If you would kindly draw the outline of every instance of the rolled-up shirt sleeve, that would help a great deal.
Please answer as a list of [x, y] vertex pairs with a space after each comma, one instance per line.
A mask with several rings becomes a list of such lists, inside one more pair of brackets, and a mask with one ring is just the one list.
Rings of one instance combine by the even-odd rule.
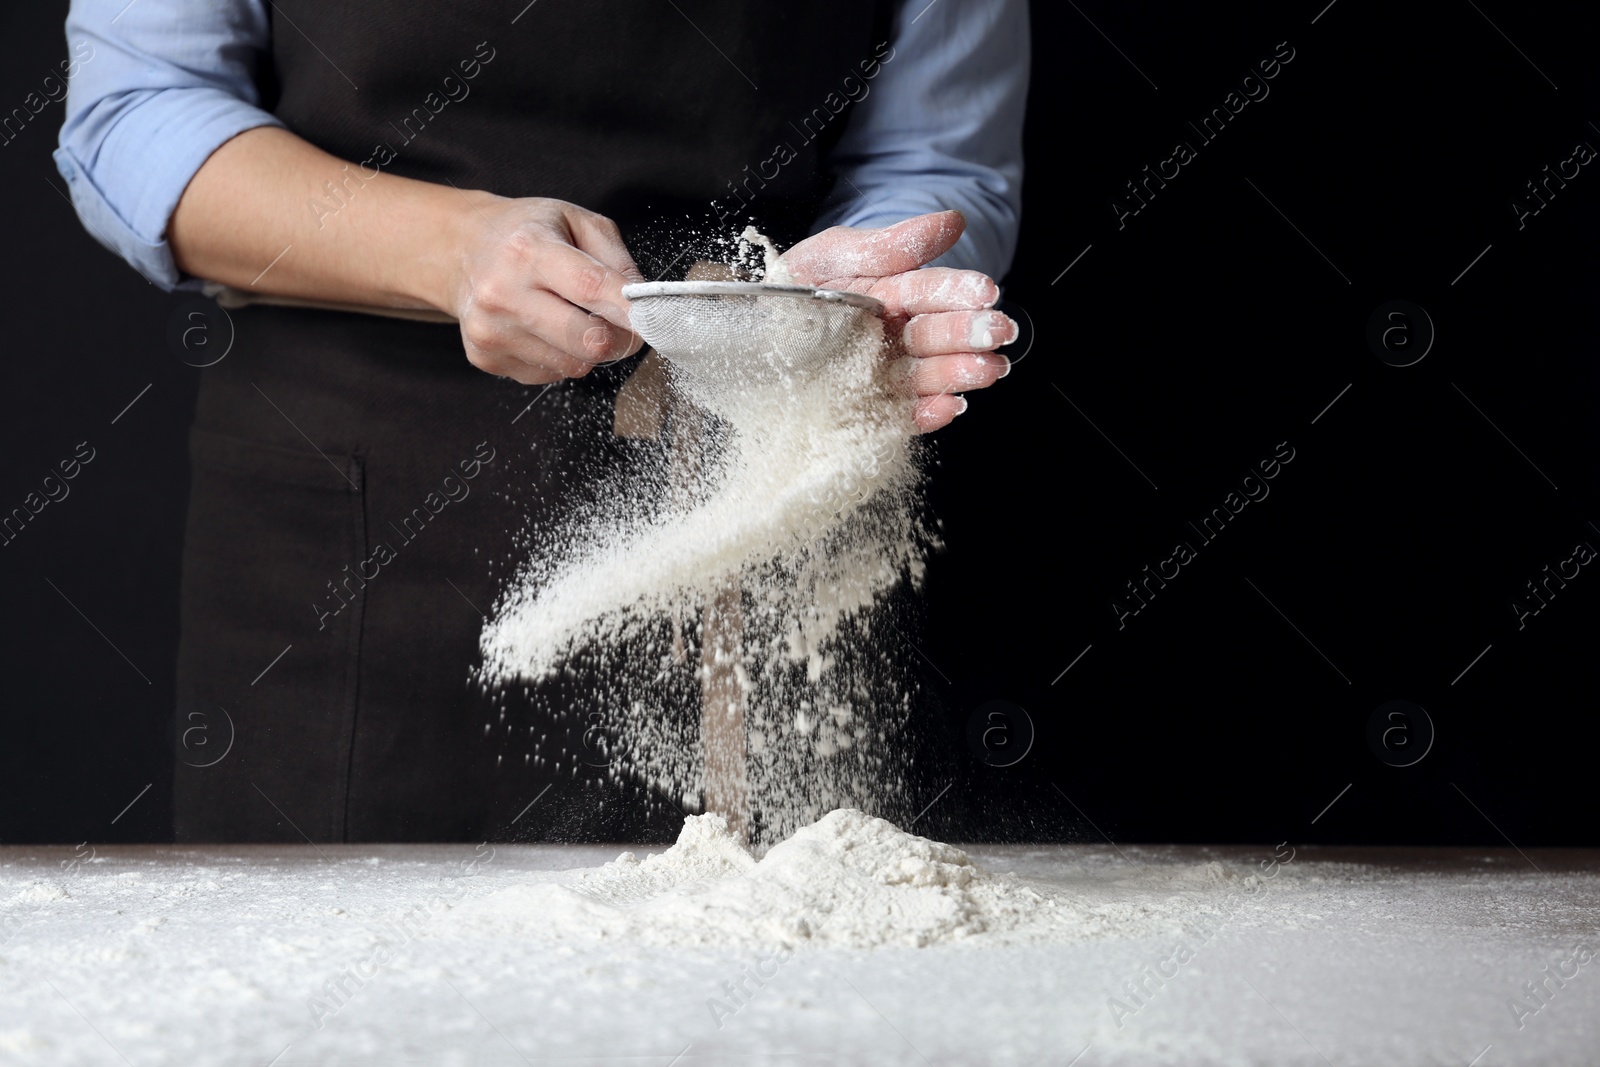
[[69, 51], [79, 65], [69, 80], [64, 121], [54, 158], [86, 230], [164, 290], [200, 284], [180, 275], [165, 237], [168, 221], [191, 178], [216, 148], [247, 128], [283, 124], [259, 106], [256, 71], [266, 58], [271, 32], [263, 0], [72, 0], [66, 26]]
[[836, 225], [881, 226], [934, 210], [959, 209], [969, 224], [959, 244], [936, 262], [940, 265], [977, 269], [999, 279], [1009, 269], [1015, 250], [1021, 210], [1022, 132], [1029, 73], [1029, 27], [1026, 0], [905, 0], [894, 16], [891, 45], [866, 96], [861, 97], [829, 159], [836, 182], [815, 229]]

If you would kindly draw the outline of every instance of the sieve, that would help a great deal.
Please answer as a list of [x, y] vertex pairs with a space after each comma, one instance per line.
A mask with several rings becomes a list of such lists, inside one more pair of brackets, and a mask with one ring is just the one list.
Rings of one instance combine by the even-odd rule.
[[885, 307], [879, 300], [859, 294], [799, 285], [730, 281], [641, 282], [624, 286], [621, 294], [631, 302], [631, 326], [679, 373], [703, 382], [765, 384], [815, 375], [844, 346], [864, 316], [882, 316]]

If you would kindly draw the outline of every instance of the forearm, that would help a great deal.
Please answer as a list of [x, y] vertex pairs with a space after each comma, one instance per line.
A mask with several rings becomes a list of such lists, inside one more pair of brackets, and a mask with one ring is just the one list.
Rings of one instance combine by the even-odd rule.
[[188, 184], [170, 220], [167, 235], [179, 268], [188, 274], [257, 293], [372, 306], [455, 311], [461, 256], [470, 230], [483, 228], [482, 208], [501, 197], [384, 174], [342, 161], [283, 129], [261, 126], [238, 135], [215, 151]]

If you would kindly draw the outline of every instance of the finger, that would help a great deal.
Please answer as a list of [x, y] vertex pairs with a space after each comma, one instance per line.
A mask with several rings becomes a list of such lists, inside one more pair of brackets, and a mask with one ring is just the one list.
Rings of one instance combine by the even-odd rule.
[[528, 362], [508, 356], [477, 357], [469, 348], [469, 361], [480, 370], [491, 375], [512, 380], [524, 385], [548, 385], [570, 377], [580, 377], [588, 371], [588, 365], [579, 363], [572, 365], [576, 368], [572, 374], [557, 368], [553, 359], [545, 362]]
[[925, 397], [963, 392], [988, 387], [1009, 373], [1010, 365], [1006, 358], [997, 354], [964, 353], [920, 358], [905, 358], [897, 361], [895, 370], [901, 389], [911, 395]]
[[909, 354], [916, 356], [931, 356], [967, 352], [988, 351], [1014, 341], [1019, 333], [1018, 324], [998, 311], [949, 311], [940, 313], [918, 315], [907, 322], [902, 333], [902, 343]]
[[566, 213], [569, 229], [576, 247], [625, 277], [628, 282], [643, 282], [645, 278], [627, 248], [617, 224], [608, 217], [574, 205], [569, 205]]
[[790, 249], [784, 258], [796, 276], [823, 279], [883, 277], [916, 269], [933, 260], [953, 246], [964, 232], [965, 220], [959, 211], [944, 211], [914, 217], [885, 228], [874, 230], [833, 229], [814, 236]]
[[991, 277], [976, 271], [931, 267], [884, 278], [872, 286], [870, 294], [885, 304], [887, 314], [912, 316], [946, 311], [989, 309], [999, 300], [999, 289]]
[[946, 426], [957, 416], [967, 410], [967, 402], [964, 397], [951, 395], [941, 395], [918, 400], [914, 408], [913, 420], [919, 432], [926, 433]]
[[570, 356], [592, 365], [615, 361], [635, 353], [644, 344], [639, 335], [613, 325], [598, 313], [585, 311], [549, 291], [533, 290], [517, 302], [514, 312], [527, 332]]
[[546, 384], [567, 377], [582, 377], [592, 369], [592, 364], [574, 357], [517, 326], [508, 323], [488, 329], [478, 325], [462, 328], [463, 343], [468, 360], [474, 366], [490, 374], [513, 379], [524, 384]]
[[628, 303], [621, 293], [622, 286], [634, 280], [575, 246], [550, 241], [543, 246], [543, 256], [534, 273], [542, 286], [576, 306], [599, 314], [624, 331], [630, 330]]
[[551, 385], [572, 376], [546, 366], [513, 362], [505, 368], [505, 372], [497, 375], [524, 385]]

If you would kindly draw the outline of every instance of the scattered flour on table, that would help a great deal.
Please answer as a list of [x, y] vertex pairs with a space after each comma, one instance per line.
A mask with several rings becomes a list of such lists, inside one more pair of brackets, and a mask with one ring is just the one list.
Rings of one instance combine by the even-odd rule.
[[455, 918], [473, 928], [502, 928], [513, 934], [665, 946], [743, 946], [816, 944], [850, 948], [921, 947], [981, 938], [983, 942], [1059, 940], [1179, 928], [1190, 893], [1210, 894], [1237, 875], [1215, 863], [1161, 877], [1164, 903], [1076, 899], [1058, 889], [978, 867], [961, 849], [904, 832], [888, 822], [853, 809], [839, 809], [770, 848], [759, 861], [741, 846], [718, 815], [689, 816], [675, 846], [641, 860], [630, 852], [601, 867], [573, 872], [565, 882], [516, 885], [462, 905]]
[[[611, 778], [645, 783], [690, 810], [705, 798], [700, 708], [737, 703], [742, 711], [753, 837], [772, 842], [839, 806], [882, 806], [903, 789], [895, 735], [910, 714], [910, 652], [887, 604], [894, 588], [919, 585], [935, 537], [922, 518], [920, 459], [909, 399], [896, 388], [880, 319], [862, 313], [824, 369], [790, 368], [758, 380], [740, 373], [671, 378], [671, 408], [660, 442], [651, 442], [561, 525], [529, 532], [526, 560], [481, 633], [482, 681], [493, 688], [563, 677], [573, 679], [570, 704], [548, 709], [557, 719], [588, 720], [584, 744], [600, 729], [616, 737], [603, 761], [559, 738], [525, 757], [573, 775], [603, 762]], [[768, 297], [773, 341], [815, 323], [806, 301]], [[747, 230], [744, 259], [764, 247], [766, 278], [788, 280], [774, 247]], [[705, 621], [713, 609], [721, 621], [712, 640]], [[717, 701], [703, 695], [722, 684]]]
[[[883, 895], [949, 892], [992, 917], [983, 884], [1015, 904], [1002, 878], [891, 880], [913, 845], [872, 824], [803, 838], [842, 869], [825, 875], [794, 859], [817, 888], [783, 892], [773, 854], [757, 865], [698, 822], [699, 846], [641, 862], [597, 866], [610, 855], [586, 846], [510, 846], [472, 868], [474, 845], [278, 847], [103, 847], [101, 857], [70, 867], [71, 846], [0, 846], [0, 1063], [89, 1067], [121, 1062], [204, 1066], [520, 1062], [513, 1048], [540, 1062], [641, 1064], [708, 1060], [920, 1065], [902, 1033], [934, 1064], [1062, 1064], [1092, 1041], [1080, 1064], [1321, 1064], [1289, 1017], [1337, 1064], [1465, 1064], [1493, 1040], [1481, 1063], [1594, 1064], [1597, 997], [1593, 962], [1539, 1007], [1523, 985], [1572, 968], [1575, 944], [1595, 946], [1600, 864], [1580, 851], [1537, 872], [1509, 848], [1486, 854], [1395, 849], [1361, 864], [1303, 853], [1251, 895], [1242, 891], [1271, 849], [1014, 846], [972, 853], [985, 866], [1024, 873], [1016, 882], [1055, 903], [1032, 928], [997, 922], [955, 939], [940, 925], [924, 950], [868, 930], [854, 948], [824, 921], [810, 943], [791, 939], [794, 960], [719, 1031], [710, 1002], [783, 950], [739, 909], [695, 936], [670, 901], [696, 892], [735, 901], [729, 882], [748, 879], [797, 916], [808, 902], [833, 900], [854, 869], [862, 899], [836, 911], [841, 932]], [[1132, 1006], [1127, 984], [1155, 998], [1120, 1030], [1107, 998]], [[1196, 953], [1175, 980], [1165, 962], [1182, 943]], [[998, 1007], [977, 1025], [973, 1004]]]

